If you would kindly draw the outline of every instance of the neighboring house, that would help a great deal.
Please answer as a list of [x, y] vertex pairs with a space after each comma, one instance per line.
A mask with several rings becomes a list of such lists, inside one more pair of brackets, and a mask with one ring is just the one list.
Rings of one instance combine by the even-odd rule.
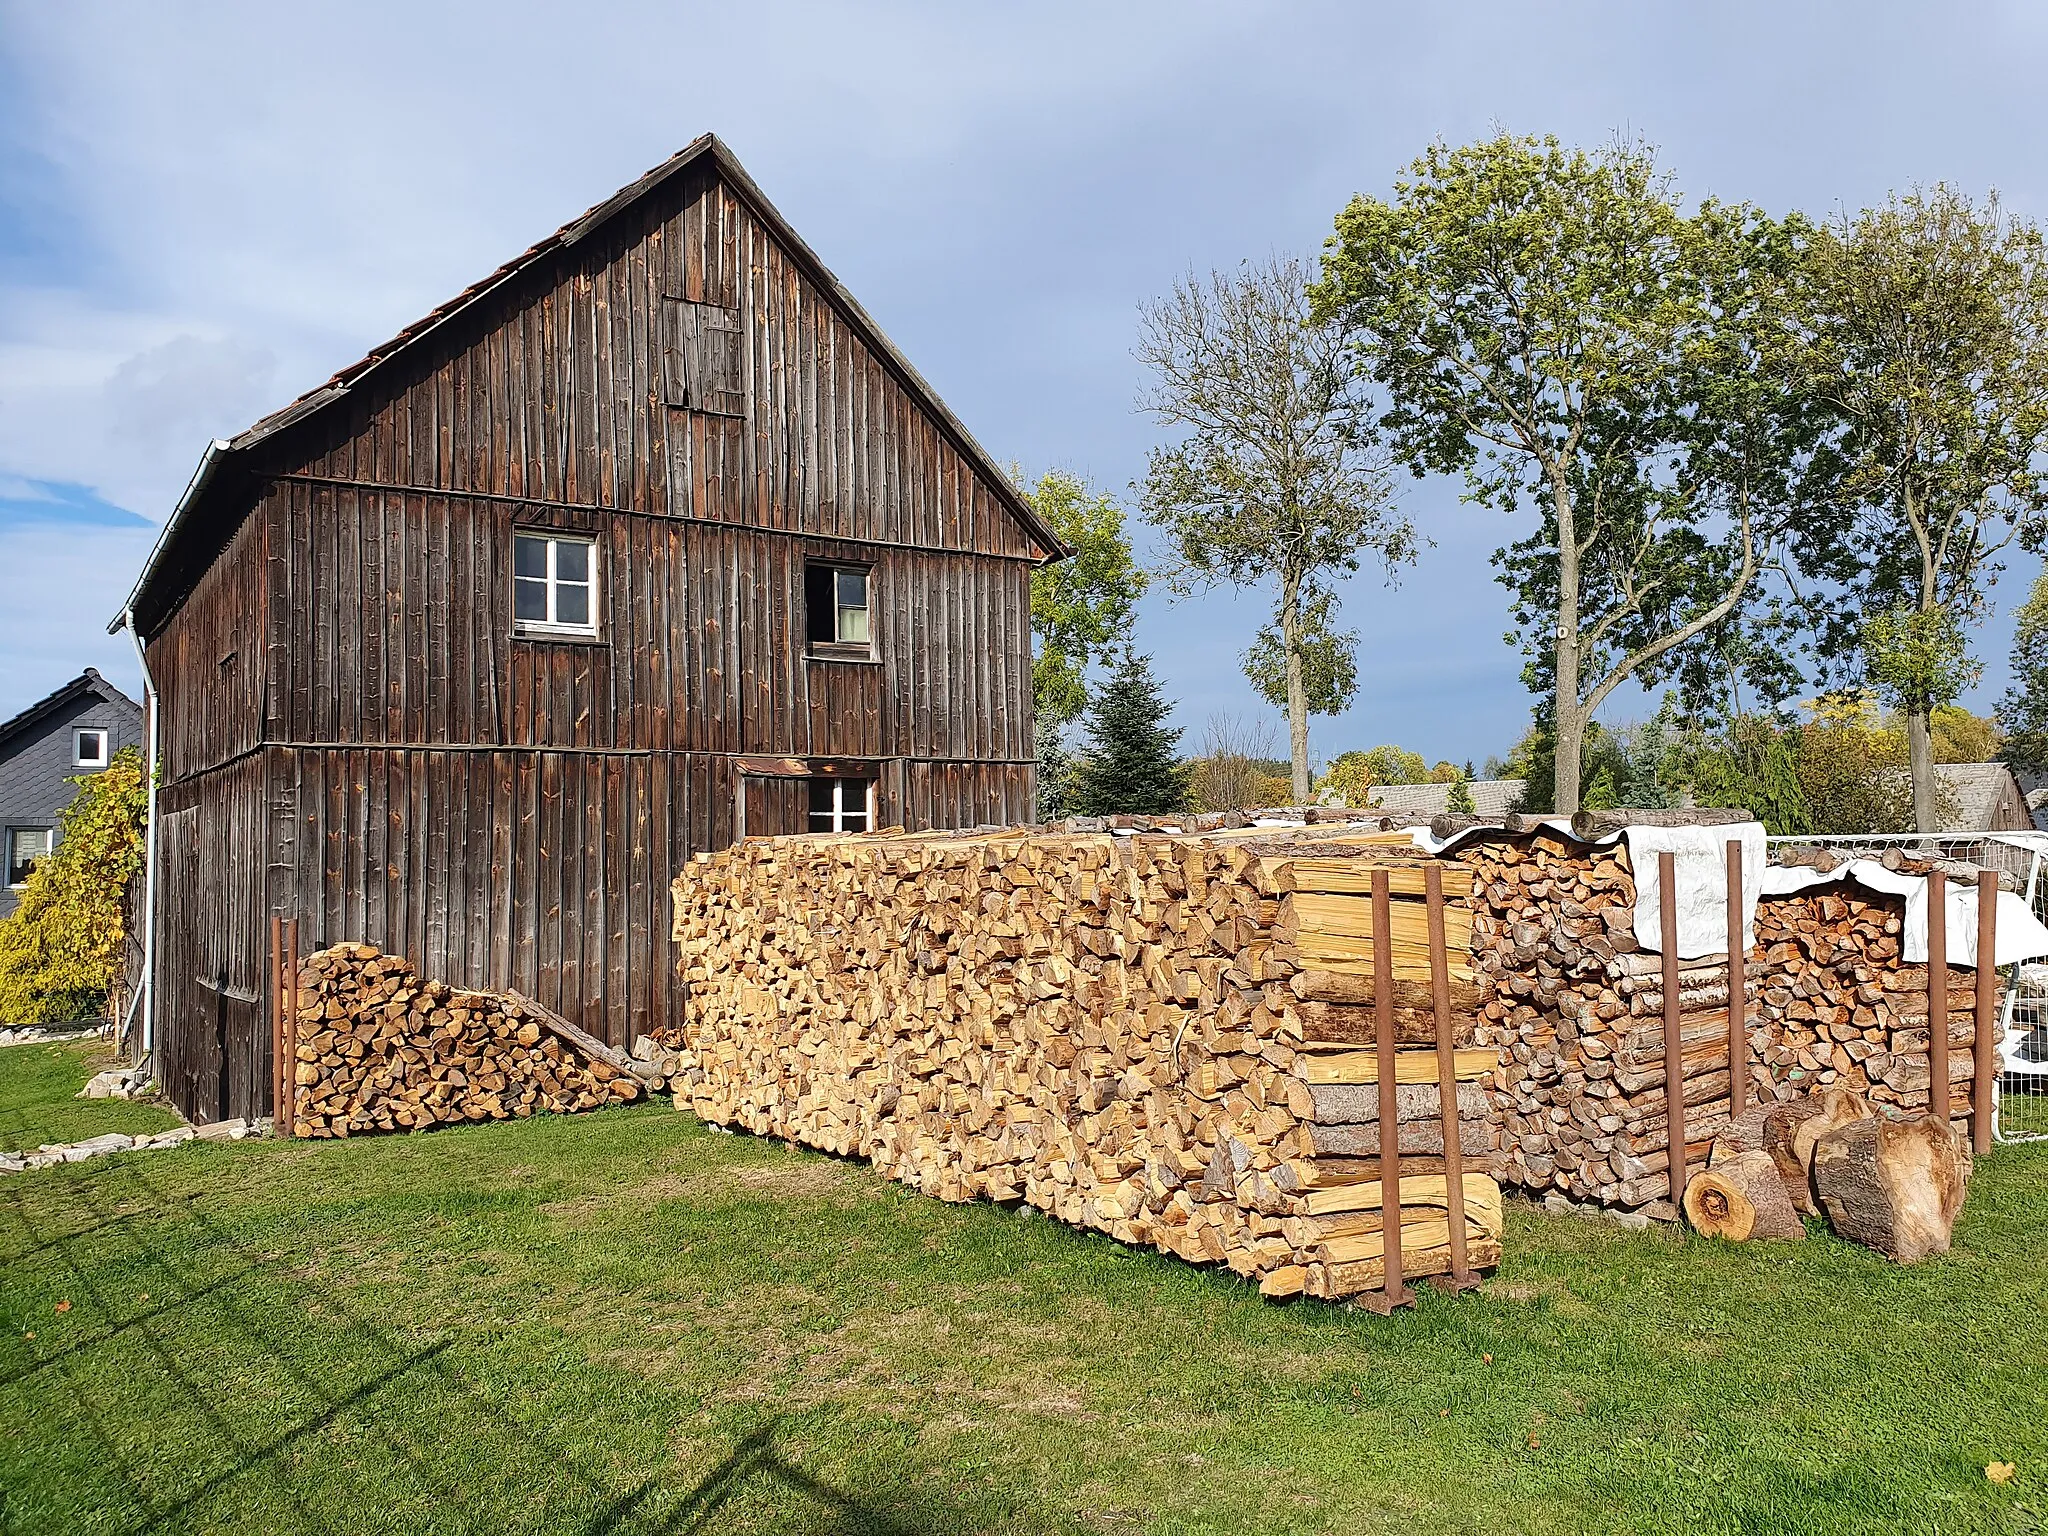
[[1065, 553], [1053, 532], [715, 138], [706, 136], [275, 415], [207, 451], [130, 600], [163, 710], [154, 1021], [159, 1077], [177, 1106], [202, 1121], [271, 1110], [267, 920], [299, 917], [303, 950], [356, 939], [405, 955], [430, 978], [526, 993], [616, 1046], [681, 1020], [669, 886], [688, 858], [748, 834], [1023, 822], [1034, 804], [1029, 587], [1033, 568]]
[[[1368, 805], [1389, 812], [1433, 816], [1446, 812], [1452, 786], [1448, 782], [1404, 785], [1375, 785], [1370, 789]], [[1473, 803], [1473, 814], [1489, 817], [1498, 817], [1516, 809], [1526, 788], [1526, 781], [1519, 779], [1466, 781]]]
[[0, 918], [12, 913], [18, 902], [18, 891], [36, 861], [48, 855], [55, 846], [59, 816], [77, 795], [76, 778], [105, 768], [116, 752], [141, 741], [142, 714], [139, 706], [90, 669], [0, 726], [0, 857], [4, 857], [4, 877], [0, 877]]
[[1999, 831], [2030, 831], [2035, 829], [2033, 806], [2009, 765], [1999, 762], [1975, 764], [1938, 764], [1935, 769], [1947, 793], [1941, 798], [1951, 803], [1953, 814], [1943, 816], [1938, 831], [1953, 834]]

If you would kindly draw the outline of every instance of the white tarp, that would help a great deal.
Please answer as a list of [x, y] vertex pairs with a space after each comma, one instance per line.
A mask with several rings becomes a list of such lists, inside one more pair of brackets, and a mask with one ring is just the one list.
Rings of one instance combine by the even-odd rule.
[[[1745, 948], [1753, 947], [1756, 904], [1760, 896], [1790, 894], [1817, 884], [1846, 878], [1873, 890], [1905, 897], [1902, 960], [1924, 964], [1928, 956], [1928, 882], [1924, 876], [1895, 872], [1872, 860], [1854, 860], [1828, 874], [1811, 868], [1770, 866], [1766, 863], [1765, 830], [1759, 822], [1684, 827], [1635, 826], [1595, 840], [1602, 845], [1625, 836], [1638, 889], [1633, 926], [1637, 943], [1646, 952], [1660, 951], [1659, 853], [1674, 853], [1679, 958], [1690, 959], [1727, 953], [1726, 912], [1726, 844], [1733, 839], [1742, 842]], [[2021, 896], [2001, 891], [1997, 908], [1995, 963], [2002, 966], [2048, 955], [2048, 932]], [[1976, 965], [1977, 892], [1972, 884], [1951, 880], [1946, 885], [1947, 951], [1951, 965]], [[1441, 854], [1467, 837], [1499, 829], [1481, 826], [1438, 842], [1424, 826], [1410, 829], [1414, 842], [1426, 851]], [[1545, 818], [1546, 824], [1566, 837], [1572, 837], [1568, 818]]]

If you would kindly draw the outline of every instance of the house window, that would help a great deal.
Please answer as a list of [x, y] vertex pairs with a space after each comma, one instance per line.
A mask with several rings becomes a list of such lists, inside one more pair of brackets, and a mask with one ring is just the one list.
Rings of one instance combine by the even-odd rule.
[[588, 636], [596, 634], [595, 595], [596, 541], [584, 536], [545, 533], [516, 532], [514, 556], [514, 624], [520, 632]]
[[74, 731], [74, 765], [82, 768], [102, 769], [110, 765], [110, 732], [104, 728], [87, 728]]
[[867, 657], [872, 654], [870, 613], [871, 573], [868, 567], [812, 563], [806, 567], [806, 618], [808, 647], [817, 654]]
[[6, 881], [9, 888], [17, 888], [25, 884], [35, 864], [50, 855], [54, 832], [49, 828], [12, 828], [7, 831], [6, 865]]
[[874, 781], [870, 778], [844, 778], [825, 776], [809, 779], [809, 825], [812, 832], [864, 832], [870, 830]]

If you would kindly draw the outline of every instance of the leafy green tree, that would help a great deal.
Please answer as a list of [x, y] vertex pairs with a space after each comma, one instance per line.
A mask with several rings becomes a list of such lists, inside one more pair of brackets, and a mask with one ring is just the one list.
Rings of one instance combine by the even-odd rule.
[[1959, 705], [1938, 706], [1931, 714], [1930, 723], [1935, 759], [1938, 764], [1984, 763], [1998, 759], [2003, 751], [2003, 737], [1995, 718], [1979, 716]]
[[80, 791], [60, 818], [56, 849], [32, 869], [14, 912], [0, 922], [0, 1020], [29, 1025], [68, 1022], [99, 1016], [118, 1001], [131, 885], [142, 866], [148, 788], [140, 753], [131, 747], [116, 754], [107, 769], [79, 778]]
[[1023, 494], [1072, 553], [1064, 560], [1036, 568], [1031, 577], [1031, 624], [1036, 645], [1032, 673], [1035, 722], [1058, 731], [1078, 717], [1086, 703], [1085, 679], [1088, 667], [1129, 634], [1136, 603], [1147, 586], [1147, 576], [1135, 561], [1119, 504], [1109, 496], [1095, 493], [1078, 477], [1054, 469]]
[[1582, 800], [1583, 809], [1598, 811], [1616, 809], [1620, 803], [1613, 765], [1609, 763], [1603, 763], [1599, 767]]
[[1188, 775], [1177, 754], [1181, 731], [1165, 724], [1172, 711], [1151, 671], [1149, 659], [1126, 647], [1087, 709], [1087, 748], [1077, 775], [1072, 798], [1074, 813], [1089, 816], [1170, 814], [1189, 808]]
[[[1874, 698], [1867, 693], [1836, 693], [1822, 696], [1808, 704], [1811, 717], [1798, 733], [1796, 768], [1809, 813], [1809, 830], [1820, 834], [1895, 833], [1917, 830], [1904, 730], [1884, 725]], [[1946, 785], [1937, 784], [1936, 821], [1952, 818], [1958, 808]]]
[[[1812, 429], [1780, 366], [1783, 298], [1796, 277], [1800, 225], [1774, 223], [1750, 208], [1708, 203], [1686, 218], [1647, 148], [1621, 143], [1593, 153], [1506, 134], [1462, 148], [1432, 145], [1386, 201], [1359, 196], [1338, 216], [1317, 307], [1355, 328], [1361, 360], [1393, 402], [1379, 424], [1412, 471], [1462, 473], [1468, 499], [1509, 513], [1534, 506], [1539, 530], [1495, 556], [1530, 660], [1525, 673], [1552, 741], [1548, 794], [1560, 812], [1580, 807], [1595, 710], [1622, 681], [1676, 678], [1695, 687], [1726, 648], [1716, 643], [1737, 623], [1782, 625], [1783, 611], [1743, 607], [1791, 506], [1791, 480]], [[1782, 645], [1748, 649], [1758, 689], [1784, 693], [1797, 683]]]
[[1076, 767], [1066, 747], [1063, 734], [1057, 727], [1040, 720], [1034, 724], [1037, 765], [1037, 815], [1040, 820], [1057, 820], [1071, 814], [1076, 785]]
[[1809, 280], [1800, 362], [1809, 387], [1838, 423], [1809, 477], [1809, 496], [1836, 515], [1805, 518], [1798, 553], [1805, 567], [1846, 590], [1839, 614], [1875, 616], [1861, 624], [1864, 676], [1904, 713], [1915, 830], [1932, 831], [1940, 820], [1931, 717], [1971, 675], [1963, 631], [1981, 612], [2002, 551], [2015, 540], [2035, 546], [2048, 535], [2048, 251], [2036, 226], [2004, 214], [1995, 196], [1980, 205], [1948, 186], [1939, 185], [1835, 221], [1816, 234], [1805, 257]]
[[[1295, 651], [1306, 709], [1309, 714], [1333, 715], [1341, 712], [1355, 695], [1357, 686], [1356, 651], [1359, 637], [1356, 631], [1336, 632], [1333, 621], [1335, 598], [1328, 590], [1317, 590], [1302, 602]], [[1260, 696], [1286, 717], [1289, 709], [1291, 679], [1286, 642], [1280, 625], [1264, 625], [1242, 658], [1245, 674]]]
[[2011, 659], [2012, 682], [1998, 709], [2007, 760], [2022, 771], [2048, 772], [2048, 570], [2035, 579], [2028, 601], [2019, 609]]
[[1309, 796], [1308, 716], [1344, 709], [1356, 685], [1353, 635], [1334, 628], [1334, 582], [1375, 554], [1391, 572], [1414, 554], [1413, 526], [1392, 511], [1392, 488], [1383, 453], [1371, 431], [1361, 429], [1342, 333], [1309, 312], [1310, 268], [1297, 258], [1282, 257], [1202, 279], [1189, 275], [1165, 297], [1143, 307], [1136, 354], [1153, 376], [1141, 404], [1179, 438], [1152, 452], [1141, 494], [1141, 514], [1166, 536], [1168, 585], [1181, 596], [1219, 583], [1272, 589], [1273, 620], [1246, 654], [1247, 674], [1265, 697], [1285, 699], [1295, 799], [1304, 804]]
[[1319, 791], [1335, 790], [1348, 806], [1361, 807], [1370, 804], [1370, 791], [1374, 786], [1428, 783], [1431, 772], [1420, 754], [1389, 744], [1362, 751], [1345, 752], [1334, 759], [1316, 786]]
[[1773, 835], [1799, 835], [1814, 831], [1811, 809], [1799, 773], [1800, 731], [1781, 729], [1768, 719], [1745, 714], [1730, 721], [1721, 739], [1701, 753], [1694, 770], [1694, 794], [1705, 805], [1749, 809]]
[[1457, 765], [1447, 760], [1440, 760], [1429, 771], [1429, 781], [1435, 783], [1455, 783], [1461, 778], [1461, 771]]

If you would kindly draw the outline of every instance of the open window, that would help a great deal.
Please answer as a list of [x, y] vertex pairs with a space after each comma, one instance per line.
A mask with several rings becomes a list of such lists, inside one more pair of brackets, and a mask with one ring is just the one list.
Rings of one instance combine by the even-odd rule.
[[16, 827], [6, 830], [5, 877], [8, 888], [18, 888], [25, 885], [35, 865], [50, 854], [53, 844], [53, 830], [47, 827], [37, 828]]
[[812, 832], [863, 832], [871, 830], [875, 779], [818, 775], [808, 780], [809, 802], [809, 827]]
[[873, 657], [871, 617], [872, 573], [868, 566], [814, 562], [807, 564], [805, 598], [808, 649], [812, 655], [850, 659], [865, 659]]
[[597, 551], [594, 539], [581, 535], [534, 531], [515, 531], [513, 576], [515, 629], [520, 634], [592, 637], [597, 633], [596, 592]]
[[110, 731], [105, 728], [81, 728], [74, 731], [74, 766], [87, 769], [104, 769], [110, 765]]

